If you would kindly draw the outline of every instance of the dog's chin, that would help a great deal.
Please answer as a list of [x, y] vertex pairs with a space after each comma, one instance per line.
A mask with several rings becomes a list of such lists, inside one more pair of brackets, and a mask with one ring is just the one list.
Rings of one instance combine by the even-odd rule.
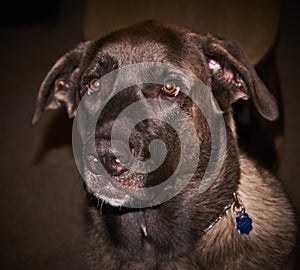
[[90, 196], [90, 198], [97, 202], [98, 205], [100, 200], [104, 203], [114, 207], [122, 207], [126, 205], [132, 200], [131, 196], [128, 195], [112, 186], [103, 186], [95, 187], [95, 184], [91, 187], [87, 182], [86, 185], [86, 191]]
[[[133, 204], [133, 202], [140, 201], [138, 200], [143, 200], [143, 196], [140, 191], [138, 187], [123, 185], [121, 180], [117, 177], [113, 177], [109, 178], [102, 175], [97, 175], [89, 170], [85, 172], [84, 183], [85, 181], [85, 190], [92, 198], [98, 205], [100, 200], [101, 201], [106, 204], [115, 207], [126, 207]], [[126, 181], [130, 181], [130, 177], [134, 178], [134, 175], [127, 175], [122, 179], [126, 178]], [[133, 179], [131, 181], [135, 183], [136, 179]]]
[[113, 207], [122, 207], [127, 204], [130, 199], [131, 198], [127, 195], [126, 194], [124, 198], [116, 198], [108, 197], [104, 195], [100, 195], [98, 199], [104, 203]]

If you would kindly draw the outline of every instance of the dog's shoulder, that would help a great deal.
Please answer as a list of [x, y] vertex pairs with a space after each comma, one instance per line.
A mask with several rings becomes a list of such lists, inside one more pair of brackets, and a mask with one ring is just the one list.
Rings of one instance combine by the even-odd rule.
[[[284, 227], [290, 224], [293, 226], [293, 222], [289, 222], [294, 220], [294, 213], [290, 206], [290, 203], [279, 179], [269, 172], [244, 155], [240, 155], [240, 161], [241, 175], [238, 190], [239, 198], [243, 203], [248, 212], [252, 212], [254, 224], [256, 223], [257, 230], [261, 231], [267, 227], [270, 233], [273, 230], [277, 230], [281, 227]], [[285, 232], [290, 230], [287, 228]]]
[[[241, 176], [237, 192], [239, 199], [252, 221], [252, 231], [247, 235], [241, 235], [236, 229], [235, 220], [236, 216], [232, 208], [228, 209], [219, 222], [209, 231], [203, 237], [202, 242], [199, 246], [206, 258], [207, 266], [216, 261], [218, 257], [222, 258], [226, 258], [227, 262], [220, 262], [219, 266], [228, 264], [228, 269], [242, 269], [243, 264], [245, 269], [282, 269], [278, 267], [283, 266], [283, 261], [291, 252], [294, 247], [294, 240], [296, 232], [293, 209], [292, 211], [290, 204], [279, 180], [267, 171], [256, 165], [252, 160], [241, 154], [240, 159]], [[247, 256], [251, 254], [252, 260], [247, 260]]]

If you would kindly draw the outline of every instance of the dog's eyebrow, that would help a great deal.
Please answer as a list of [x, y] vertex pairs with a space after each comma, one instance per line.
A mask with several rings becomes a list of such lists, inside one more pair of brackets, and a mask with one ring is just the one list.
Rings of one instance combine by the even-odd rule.
[[85, 73], [85, 76], [83, 77], [90, 76], [101, 77], [106, 74], [108, 73], [117, 67], [117, 61], [111, 57], [107, 55], [95, 55], [88, 65], [87, 66], [84, 73]]
[[96, 61], [94, 61], [89, 64], [89, 66], [88, 64], [84, 71], [82, 76], [83, 80], [84, 80], [91, 77], [101, 77], [101, 76], [103, 73], [103, 69], [100, 64], [100, 63]]
[[97, 62], [101, 64], [102, 64], [107, 61], [110, 57], [108, 56], [106, 56], [102, 54], [96, 54], [94, 57], [93, 62]]
[[179, 80], [187, 87], [191, 87], [192, 84], [194, 80], [193, 76], [190, 75], [183, 72], [179, 69], [175, 69], [171, 69], [170, 70], [166, 77], [169, 79], [175, 79]]

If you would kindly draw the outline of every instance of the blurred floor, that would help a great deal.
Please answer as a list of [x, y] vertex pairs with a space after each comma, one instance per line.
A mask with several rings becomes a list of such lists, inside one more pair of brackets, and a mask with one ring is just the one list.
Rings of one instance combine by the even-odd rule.
[[[0, 138], [1, 147], [0, 158], [1, 169], [0, 176], [0, 269], [6, 270], [17, 269], [73, 269], [84, 269], [83, 261], [85, 220], [84, 215], [85, 198], [79, 176], [75, 167], [71, 150], [71, 132], [72, 122], [60, 112], [48, 112], [34, 128], [30, 127], [29, 123], [34, 106], [37, 91], [43, 77], [58, 57], [82, 40], [83, 0], [72, 1], [63, 2], [57, 21], [26, 25], [18, 24], [0, 28], [1, 37], [0, 54], [1, 63]], [[285, 148], [280, 174], [295, 206], [300, 210], [300, 119], [300, 93], [298, 86], [300, 80], [298, 47], [299, 41], [299, 21], [297, 4], [290, 1], [283, 4], [283, 14], [280, 27], [278, 61], [285, 114]]]

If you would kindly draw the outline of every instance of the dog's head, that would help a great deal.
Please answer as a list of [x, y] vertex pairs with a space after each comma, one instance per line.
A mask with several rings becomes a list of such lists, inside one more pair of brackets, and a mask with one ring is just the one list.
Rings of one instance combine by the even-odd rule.
[[[84, 96], [88, 96], [85, 107], [87, 113], [84, 117], [77, 115], [79, 131], [83, 140], [82, 163], [83, 175], [88, 192], [96, 197], [116, 206], [124, 205], [126, 198], [131, 198], [128, 194], [124, 197], [116, 186], [122, 186], [128, 189], [137, 190], [158, 186], [171, 177], [181, 163], [182, 143], [189, 144], [191, 148], [190, 155], [185, 155], [184, 160], [187, 164], [196, 163], [192, 173], [186, 172], [189, 176], [189, 193], [192, 197], [191, 189], [197, 190], [208, 166], [212, 149], [211, 144], [214, 138], [208, 117], [192, 98], [197, 95], [196, 80], [200, 80], [206, 87], [200, 95], [212, 94], [217, 102], [218, 108], [209, 105], [211, 113], [221, 114], [224, 120], [225, 134], [223, 152], [225, 156], [219, 174], [214, 176], [217, 180], [212, 182], [211, 190], [223, 189], [226, 182], [228, 196], [237, 185], [239, 174], [234, 128], [232, 121], [231, 105], [239, 99], [251, 98], [260, 114], [267, 119], [274, 120], [278, 115], [277, 103], [258, 77], [253, 67], [249, 62], [238, 42], [225, 40], [209, 35], [201, 35], [184, 28], [148, 21], [143, 23], [120, 29], [100, 39], [82, 43], [59, 59], [43, 81], [38, 96], [37, 105], [32, 122], [37, 122], [42, 112], [48, 109], [54, 109], [65, 106], [69, 116], [74, 117]], [[98, 105], [102, 98], [106, 102], [97, 118], [94, 131], [87, 134], [86, 129], [91, 121], [88, 115], [92, 109], [91, 101], [97, 99]], [[111, 134], [118, 117], [128, 106], [139, 103], [138, 112], [128, 113], [118, 123], [118, 137], [112, 145]], [[114, 88], [124, 80], [124, 74], [133, 79], [137, 83], [129, 85], [107, 100]], [[129, 66], [134, 66], [147, 63], [141, 70], [125, 70]], [[157, 162], [150, 157], [153, 153], [165, 157]], [[151, 143], [156, 140], [162, 140], [164, 145], [158, 144], [151, 150]], [[172, 182], [173, 187], [165, 186], [166, 190], [173, 189], [178, 183]], [[211, 98], [201, 99], [203, 103], [210, 102]], [[157, 120], [153, 111], [159, 111]], [[194, 127], [191, 131], [188, 122], [192, 123]], [[165, 201], [163, 197], [156, 198], [152, 199]], [[112, 178], [108, 182], [106, 172]], [[128, 136], [126, 129], [132, 127]], [[148, 171], [147, 165], [153, 169]], [[136, 168], [131, 166], [135, 162]], [[161, 67], [166, 64], [168, 68]], [[102, 167], [106, 173], [101, 172]]]

